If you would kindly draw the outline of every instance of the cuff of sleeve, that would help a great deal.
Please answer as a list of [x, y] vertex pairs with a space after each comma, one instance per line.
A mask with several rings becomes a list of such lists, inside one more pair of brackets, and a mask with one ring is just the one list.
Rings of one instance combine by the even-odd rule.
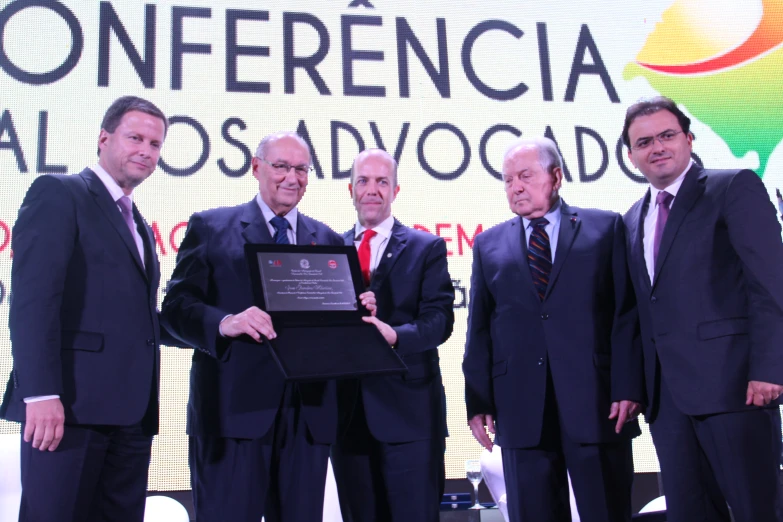
[[38, 396], [28, 397], [23, 399], [26, 404], [31, 403], [54, 399], [60, 399], [59, 395], [47, 395], [45, 396]]

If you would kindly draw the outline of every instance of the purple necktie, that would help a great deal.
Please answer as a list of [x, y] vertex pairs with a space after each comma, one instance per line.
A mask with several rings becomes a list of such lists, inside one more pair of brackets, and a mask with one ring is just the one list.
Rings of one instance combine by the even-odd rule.
[[133, 216], [132, 207], [132, 203], [129, 197], [123, 195], [117, 202], [120, 208], [123, 218], [130, 231], [131, 235], [135, 242], [135, 222]]
[[656, 201], [658, 205], [658, 215], [655, 227], [653, 250], [653, 263], [654, 271], [656, 268], [657, 260], [661, 239], [663, 235], [664, 229], [670, 213], [670, 205], [675, 196], [665, 191], [660, 191], [657, 196]]

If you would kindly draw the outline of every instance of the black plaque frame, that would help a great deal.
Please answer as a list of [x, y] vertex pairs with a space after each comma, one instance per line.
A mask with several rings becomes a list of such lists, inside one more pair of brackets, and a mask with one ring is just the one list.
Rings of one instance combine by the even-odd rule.
[[389, 345], [374, 325], [364, 322], [361, 318], [371, 314], [361, 303], [358, 296], [365, 291], [356, 249], [352, 246], [311, 245], [245, 244], [245, 251], [256, 305], [263, 310], [268, 310], [257, 253], [293, 253], [305, 255], [312, 254], [340, 256], [349, 263], [358, 310], [290, 311], [268, 311], [278, 338], [266, 341], [273, 356], [287, 380], [296, 381], [318, 381], [374, 375], [405, 373], [407, 368], [398, 355]]

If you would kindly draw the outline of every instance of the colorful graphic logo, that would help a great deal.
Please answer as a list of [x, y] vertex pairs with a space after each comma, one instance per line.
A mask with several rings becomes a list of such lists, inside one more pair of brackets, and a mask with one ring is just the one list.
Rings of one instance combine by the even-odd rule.
[[300, 267], [305, 270], [310, 268], [310, 264], [308, 260], [306, 259], [301, 259], [300, 262]]
[[334, 260], [329, 260], [328, 263], [328, 267], [332, 269], [336, 269], [337, 267], [337, 262]]
[[270, 267], [281, 267], [282, 265], [282, 261], [280, 260], [268, 260], [268, 263]]
[[712, 0], [676, 0], [662, 15], [662, 21], [657, 24], [634, 62], [627, 65], [623, 74], [625, 80], [643, 76], [654, 89], [685, 107], [695, 118], [707, 125], [724, 140], [733, 154], [739, 158], [754, 150], [759, 156], [758, 174], [763, 177], [769, 158], [783, 138], [783, 0], [750, 0], [723, 2]]

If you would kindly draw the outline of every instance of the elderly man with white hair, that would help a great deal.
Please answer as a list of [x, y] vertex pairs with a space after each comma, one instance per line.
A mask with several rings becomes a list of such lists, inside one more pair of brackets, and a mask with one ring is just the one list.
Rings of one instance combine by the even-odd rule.
[[503, 163], [503, 178], [510, 209], [517, 216], [478, 235], [474, 244], [467, 339], [463, 364], [469, 425], [476, 439], [488, 450], [493, 444], [486, 429], [495, 434], [502, 451], [509, 519], [513, 522], [560, 522], [570, 520], [568, 471], [582, 522], [630, 522], [633, 470], [631, 439], [640, 433], [636, 419], [644, 399], [641, 353], [636, 304], [627, 268], [624, 226], [620, 215], [606, 211], [571, 207], [558, 195], [562, 182], [562, 161], [555, 143], [545, 138], [517, 140], [506, 152]]

